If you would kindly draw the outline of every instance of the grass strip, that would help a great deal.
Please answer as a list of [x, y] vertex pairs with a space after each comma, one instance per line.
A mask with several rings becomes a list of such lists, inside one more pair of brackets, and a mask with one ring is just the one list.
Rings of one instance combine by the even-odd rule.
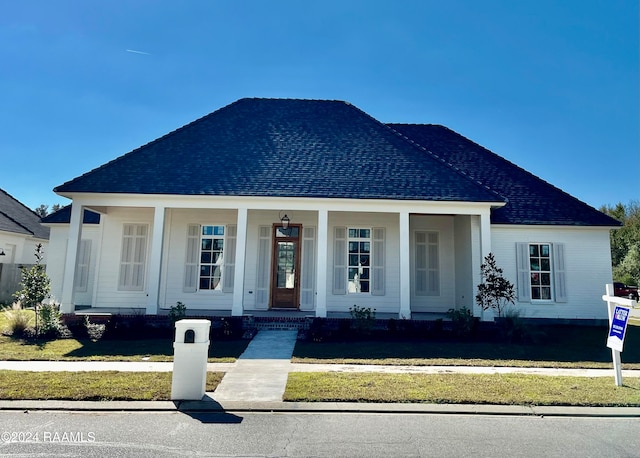
[[[76, 360], [89, 361], [138, 361], [169, 362], [173, 361], [173, 342], [169, 339], [110, 340], [101, 340], [97, 341], [70, 339], [44, 340], [35, 340], [15, 339], [5, 336], [0, 336], [0, 360], [16, 360], [20, 361], [39, 360], [72, 361]], [[234, 362], [244, 350], [248, 344], [248, 340], [212, 341], [209, 350], [209, 362]]]
[[[172, 376], [172, 372], [119, 372], [115, 371], [95, 372], [38, 372], [12, 371], [2, 370], [0, 374], [0, 400], [63, 400], [86, 401], [149, 401], [170, 400]], [[207, 372], [206, 391], [214, 391], [225, 373], [217, 372]]]
[[613, 377], [591, 377], [540, 376], [519, 374], [440, 374], [434, 375], [412, 374], [344, 373], [290, 373], [284, 397], [284, 401], [313, 402], [367, 402], [394, 403], [398, 402], [518, 405], [615, 406], [640, 406], [640, 378], [626, 378], [622, 387], [615, 386]]

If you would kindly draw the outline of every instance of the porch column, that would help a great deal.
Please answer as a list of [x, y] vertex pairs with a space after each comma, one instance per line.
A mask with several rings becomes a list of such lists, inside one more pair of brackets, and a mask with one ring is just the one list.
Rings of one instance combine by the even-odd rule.
[[327, 317], [327, 267], [328, 245], [328, 210], [318, 210], [318, 227], [317, 250], [318, 254], [317, 258], [316, 275], [316, 317]]
[[[483, 263], [486, 256], [491, 253], [491, 238], [490, 215], [490, 210], [488, 210], [480, 214], [480, 237], [481, 263]], [[484, 310], [481, 309], [481, 321], [494, 321], [494, 313], [492, 309]], [[480, 269], [480, 265], [474, 267], [479, 270]], [[479, 276], [481, 282], [482, 281], [481, 276]], [[476, 288], [474, 292], [478, 292]]]
[[410, 242], [409, 215], [408, 211], [399, 213], [399, 264], [400, 300], [399, 319], [411, 319], [410, 273]]
[[74, 298], [74, 284], [77, 254], [81, 236], [84, 208], [81, 204], [72, 204], [70, 221], [68, 234], [66, 255], [64, 267], [61, 303], [60, 311], [63, 313], [73, 313], [75, 309]]
[[235, 263], [233, 293], [233, 299], [231, 312], [232, 316], [242, 316], [243, 312], [244, 283], [247, 234], [248, 208], [239, 208], [237, 216], [237, 225], [236, 244]]
[[154, 210], [154, 215], [153, 230], [150, 249], [149, 270], [149, 285], [147, 291], [146, 315], [154, 315], [158, 313], [160, 282], [163, 242], [165, 219], [165, 207], [161, 206], [156, 206]]

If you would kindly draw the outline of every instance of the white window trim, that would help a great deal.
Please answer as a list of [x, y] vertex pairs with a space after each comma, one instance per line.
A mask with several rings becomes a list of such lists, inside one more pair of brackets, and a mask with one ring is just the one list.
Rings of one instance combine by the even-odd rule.
[[[527, 258], [529, 267], [529, 278], [535, 273], [549, 273], [550, 281], [549, 287], [550, 289], [550, 298], [546, 299], [533, 299], [533, 290], [534, 286], [529, 279], [529, 286], [531, 301], [533, 303], [555, 303], [554, 264], [554, 257], [553, 244], [549, 242], [528, 242], [529, 249]], [[543, 245], [547, 245], [549, 248], [549, 271], [532, 271], [530, 265], [531, 260], [530, 247], [535, 246], [541, 247]], [[537, 258], [543, 259], [542, 255]]]
[[[352, 295], [359, 295], [370, 296], [372, 291], [373, 281], [372, 275], [373, 273], [373, 260], [374, 256], [373, 249], [373, 228], [361, 226], [360, 227], [348, 226], [346, 233], [346, 256], [347, 261], [346, 265], [347, 275], [346, 283], [347, 287], [347, 294]], [[369, 265], [365, 267], [369, 270], [369, 275], [368, 279], [369, 287], [369, 291], [361, 292], [363, 291], [353, 291], [350, 289], [349, 270], [356, 267], [351, 265], [349, 258], [350, 256], [349, 245], [351, 241], [356, 241], [360, 242], [365, 241], [369, 241]], [[363, 238], [359, 237], [353, 238], [349, 236], [350, 230], [369, 230], [369, 238]]]

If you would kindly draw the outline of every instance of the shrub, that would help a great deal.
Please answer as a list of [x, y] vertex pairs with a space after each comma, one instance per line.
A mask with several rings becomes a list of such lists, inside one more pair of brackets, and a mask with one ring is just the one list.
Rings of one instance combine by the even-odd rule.
[[376, 309], [372, 309], [369, 307], [360, 307], [355, 305], [349, 309], [353, 324], [353, 328], [356, 333], [360, 335], [369, 335], [374, 327], [376, 314]]
[[453, 329], [454, 334], [458, 337], [469, 337], [473, 332], [475, 327], [476, 321], [471, 312], [466, 306], [459, 309], [449, 309], [446, 314], [448, 318], [452, 321]]
[[484, 262], [481, 266], [481, 272], [482, 282], [478, 287], [478, 292], [475, 299], [477, 304], [484, 310], [492, 309], [497, 312], [499, 318], [506, 309], [508, 303], [515, 304], [515, 289], [513, 284], [508, 280], [503, 277], [503, 270], [497, 266], [493, 253], [489, 253], [485, 258]]
[[174, 326], [176, 322], [186, 317], [186, 306], [182, 302], [178, 301], [175, 306], [171, 307], [168, 313], [168, 316], [172, 326]]
[[33, 315], [28, 311], [23, 309], [19, 303], [14, 303], [11, 308], [5, 311], [7, 319], [7, 323], [8, 327], [7, 332], [12, 336], [17, 338], [25, 336], [27, 331], [31, 326], [33, 319]]
[[38, 331], [43, 337], [52, 338], [60, 337], [61, 327], [59, 305], [54, 303], [49, 303], [45, 304], [41, 304], [37, 312], [40, 322]]

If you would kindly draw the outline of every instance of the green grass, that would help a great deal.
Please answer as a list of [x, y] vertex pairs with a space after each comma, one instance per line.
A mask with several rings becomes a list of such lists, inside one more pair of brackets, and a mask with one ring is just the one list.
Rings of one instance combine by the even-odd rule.
[[[612, 368], [611, 350], [606, 347], [607, 329], [602, 327], [576, 327], [564, 326], [548, 329], [545, 336], [539, 342], [531, 344], [445, 341], [362, 341], [340, 342], [297, 342], [292, 362], [301, 363], [376, 364], [401, 365], [449, 365], [539, 367], [586, 368]], [[624, 369], [640, 369], [640, 327], [630, 326], [627, 331], [622, 359]]]
[[[101, 340], [97, 341], [69, 339], [45, 340], [39, 341], [35, 340], [15, 339], [5, 336], [0, 336], [0, 360], [44, 360], [67, 361], [79, 360], [92, 361], [173, 361], [173, 342], [169, 339], [111, 340]], [[248, 345], [248, 340], [212, 341], [209, 350], [209, 362], [234, 362]]]
[[516, 374], [487, 375], [483, 374], [443, 374], [433, 375], [411, 374], [349, 373], [290, 373], [284, 397], [284, 401], [311, 402], [373, 402], [388, 403], [392, 402], [520, 405], [621, 406], [640, 406], [640, 378], [626, 378], [624, 387], [616, 387], [612, 377], [583, 377], [539, 376]]
[[[129, 401], [138, 400], [147, 401], [170, 400], [172, 372], [117, 372], [113, 371], [101, 372], [36, 372], [14, 371], [0, 371], [0, 399], [7, 400], [72, 400], [111, 401], [120, 400]], [[217, 372], [209, 372], [207, 374], [206, 391], [214, 391], [224, 374]]]

